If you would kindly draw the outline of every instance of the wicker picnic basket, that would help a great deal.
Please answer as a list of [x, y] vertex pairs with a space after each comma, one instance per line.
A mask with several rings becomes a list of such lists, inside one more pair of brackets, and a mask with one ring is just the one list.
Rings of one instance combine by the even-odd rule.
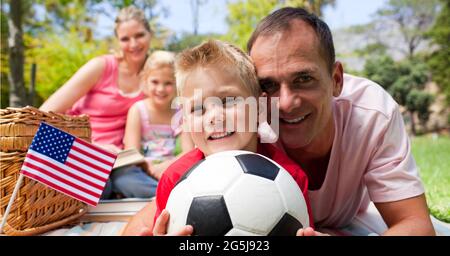
[[[20, 170], [29, 146], [41, 122], [45, 122], [82, 139], [90, 142], [91, 133], [88, 116], [71, 116], [44, 112], [28, 106], [23, 108], [14, 108], [0, 109], [0, 220], [2, 220], [20, 173]], [[10, 211], [3, 231], [7, 235], [36, 235], [73, 222], [87, 211], [87, 205], [35, 181], [25, 177]]]

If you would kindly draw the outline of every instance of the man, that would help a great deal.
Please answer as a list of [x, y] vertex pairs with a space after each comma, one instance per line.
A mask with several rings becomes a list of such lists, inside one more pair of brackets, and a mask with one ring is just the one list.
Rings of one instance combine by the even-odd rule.
[[300, 8], [283, 8], [271, 14], [261, 21], [248, 42], [248, 51], [254, 62], [262, 89], [271, 97], [279, 97], [280, 125], [280, 137], [278, 145], [307, 172], [310, 184], [309, 193], [316, 227], [326, 227], [339, 228], [349, 224], [359, 211], [367, 208], [370, 197], [389, 228], [384, 235], [434, 235], [434, 231], [427, 208], [424, 192], [410, 149], [410, 144], [397, 103], [379, 86], [368, 80], [344, 74], [342, 64], [336, 61], [331, 33], [327, 25], [315, 16]]
[[[366, 208], [371, 198], [389, 228], [383, 235], [435, 235], [434, 230], [429, 217], [422, 184], [418, 176], [416, 167], [410, 151], [410, 144], [397, 104], [381, 87], [368, 80], [344, 74], [342, 64], [335, 61], [334, 48], [331, 33], [327, 25], [315, 16], [300, 8], [283, 8], [271, 14], [262, 20], [249, 40], [248, 49], [256, 67], [262, 89], [271, 97], [279, 97], [280, 123], [280, 137], [278, 145], [282, 149], [307, 172], [310, 185], [309, 194], [316, 227], [341, 228], [349, 224], [359, 211]], [[123, 234], [150, 234], [155, 207], [150, 204], [133, 218]], [[298, 235], [319, 235], [320, 233], [309, 229], [299, 230]], [[189, 234], [192, 230], [180, 230], [178, 234]], [[154, 233], [165, 234], [163, 228]], [[160, 221], [165, 222], [169, 216], [165, 215]]]

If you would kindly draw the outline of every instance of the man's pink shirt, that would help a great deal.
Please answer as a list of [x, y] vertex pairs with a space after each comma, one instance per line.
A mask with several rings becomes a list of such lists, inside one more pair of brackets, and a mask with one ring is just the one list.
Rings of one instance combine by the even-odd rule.
[[[320, 189], [313, 191], [309, 191], [309, 195], [315, 222], [318, 227], [341, 227], [349, 224], [359, 211], [366, 209], [370, 201], [376, 202], [390, 202], [413, 197], [424, 193], [424, 189], [414, 160], [411, 153], [411, 146], [398, 105], [386, 91], [377, 84], [367, 79], [344, 74], [344, 85], [341, 95], [333, 99], [333, 110], [335, 130], [335, 134], [326, 176]], [[282, 147], [281, 143], [277, 143], [278, 147]]]

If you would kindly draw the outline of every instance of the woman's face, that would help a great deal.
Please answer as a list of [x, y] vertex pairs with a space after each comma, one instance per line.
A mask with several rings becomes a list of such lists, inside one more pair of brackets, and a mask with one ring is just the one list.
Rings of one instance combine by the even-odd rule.
[[130, 20], [123, 22], [117, 27], [116, 32], [120, 47], [126, 60], [140, 63], [145, 61], [148, 50], [150, 46], [151, 34], [145, 27], [143, 24], [138, 21], [134, 20]]

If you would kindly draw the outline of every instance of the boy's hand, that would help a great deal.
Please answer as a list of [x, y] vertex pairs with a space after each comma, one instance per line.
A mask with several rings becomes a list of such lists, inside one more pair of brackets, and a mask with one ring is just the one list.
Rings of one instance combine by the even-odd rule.
[[306, 229], [301, 228], [298, 230], [296, 235], [299, 236], [331, 236], [328, 234], [322, 233], [314, 230], [314, 229], [310, 227], [304, 228]]
[[170, 216], [168, 211], [164, 209], [159, 216], [156, 221], [155, 224], [153, 231], [153, 235], [156, 236], [161, 236], [165, 235], [174, 236], [187, 236], [191, 235], [193, 231], [193, 227], [191, 225], [187, 225], [181, 228], [177, 231], [171, 234], [167, 234], [167, 224]]

